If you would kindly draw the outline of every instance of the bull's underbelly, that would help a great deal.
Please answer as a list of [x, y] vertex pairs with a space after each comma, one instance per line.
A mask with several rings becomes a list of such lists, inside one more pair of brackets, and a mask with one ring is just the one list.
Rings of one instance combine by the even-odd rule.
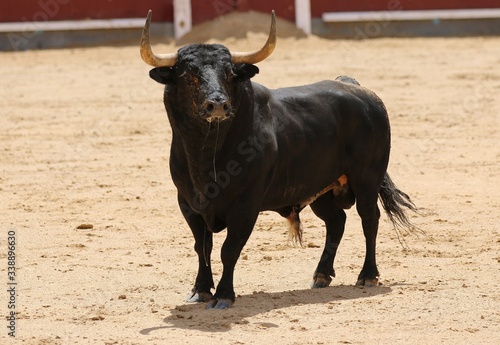
[[324, 194], [331, 192], [336, 197], [340, 198], [349, 193], [348, 175], [343, 174], [338, 177], [330, 179], [320, 184], [316, 183], [307, 183], [311, 181], [305, 181], [302, 183], [294, 183], [277, 189], [271, 193], [265, 202], [263, 209], [268, 210], [276, 210], [290, 206], [297, 207], [301, 209], [309, 205]]
[[339, 196], [346, 192], [348, 187], [348, 180], [347, 175], [343, 174], [335, 181], [331, 184], [321, 190], [310, 197], [300, 202], [299, 206], [302, 208], [314, 202], [318, 198], [328, 192], [332, 191], [335, 196]]

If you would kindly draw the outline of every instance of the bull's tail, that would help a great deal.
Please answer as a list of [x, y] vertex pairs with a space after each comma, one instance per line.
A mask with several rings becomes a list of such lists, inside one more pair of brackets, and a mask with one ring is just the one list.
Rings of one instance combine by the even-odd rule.
[[415, 212], [417, 212], [417, 208], [408, 195], [402, 191], [398, 189], [387, 173], [386, 172], [379, 194], [379, 198], [383, 207], [396, 230], [402, 229], [406, 229], [407, 231], [418, 230], [410, 221], [405, 211], [405, 209]]

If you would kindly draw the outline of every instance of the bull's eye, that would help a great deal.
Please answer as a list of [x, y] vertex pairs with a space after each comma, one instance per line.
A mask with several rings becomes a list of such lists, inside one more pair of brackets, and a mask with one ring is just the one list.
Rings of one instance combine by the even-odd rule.
[[190, 73], [186, 71], [184, 71], [177, 77], [180, 79], [188, 83], [189, 84], [197, 84], [198, 82], [198, 78], [194, 73]]

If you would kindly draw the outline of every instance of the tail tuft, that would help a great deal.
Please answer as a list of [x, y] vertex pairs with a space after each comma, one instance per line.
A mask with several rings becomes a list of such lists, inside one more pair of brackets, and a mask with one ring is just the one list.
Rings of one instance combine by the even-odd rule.
[[398, 189], [387, 173], [386, 173], [380, 190], [379, 197], [383, 208], [396, 229], [405, 229], [410, 232], [414, 230], [420, 230], [411, 223], [405, 211], [405, 208], [413, 212], [417, 213], [418, 209], [407, 194]]

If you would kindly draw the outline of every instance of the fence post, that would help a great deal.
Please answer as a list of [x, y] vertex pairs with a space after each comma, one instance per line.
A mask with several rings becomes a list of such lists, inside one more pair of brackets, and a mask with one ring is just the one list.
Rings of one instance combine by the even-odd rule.
[[295, 0], [295, 12], [296, 26], [304, 31], [307, 35], [311, 35], [311, 17], [310, 0]]
[[180, 38], [191, 30], [192, 26], [192, 22], [191, 1], [189, 0], [173, 0], [174, 18], [174, 34], [176, 40]]

